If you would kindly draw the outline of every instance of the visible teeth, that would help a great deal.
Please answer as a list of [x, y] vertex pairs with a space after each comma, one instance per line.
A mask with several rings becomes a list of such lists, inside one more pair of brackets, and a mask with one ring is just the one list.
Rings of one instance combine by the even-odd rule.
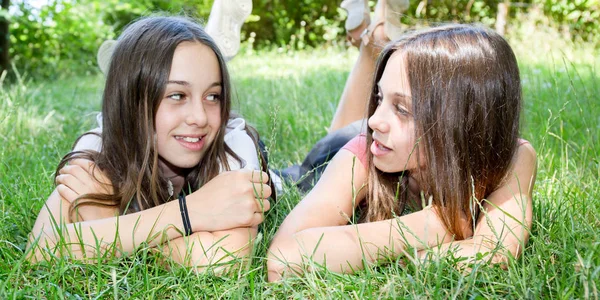
[[380, 149], [385, 150], [390, 150], [390, 149], [384, 146], [380, 143], [377, 143], [377, 145]]
[[180, 139], [185, 140], [183, 141], [194, 143], [199, 141], [200, 139], [200, 138], [184, 137], [177, 137]]

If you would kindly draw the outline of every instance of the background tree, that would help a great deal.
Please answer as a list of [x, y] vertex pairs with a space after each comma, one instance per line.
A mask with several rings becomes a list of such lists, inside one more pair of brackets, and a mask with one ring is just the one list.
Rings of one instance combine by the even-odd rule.
[[8, 11], [10, 4], [10, 0], [2, 0], [0, 14], [0, 73], [10, 69], [10, 58], [9, 53], [10, 45], [10, 41], [9, 24], [10, 20]]
[[[0, 68], [11, 70], [10, 63], [14, 64], [18, 72], [29, 77], [42, 78], [98, 72], [95, 55], [100, 44], [105, 40], [118, 36], [126, 25], [137, 18], [159, 12], [189, 16], [203, 21], [208, 18], [213, 0], [58, 0], [45, 0], [41, 6], [32, 6], [33, 1], [23, 0], [3, 0], [0, 12]], [[533, 32], [537, 30], [514, 30], [521, 28], [521, 21], [528, 20], [527, 24], [541, 28], [552, 28], [567, 39], [589, 42], [600, 48], [600, 0], [518, 0], [411, 0], [409, 9], [401, 16], [401, 22], [409, 27], [420, 27], [452, 22], [481, 23], [511, 37], [512, 32]], [[247, 41], [246, 45], [255, 49], [278, 49], [282, 51], [324, 47], [343, 47], [345, 40], [344, 20], [347, 14], [339, 6], [339, 0], [253, 0], [253, 12], [242, 28], [242, 40]], [[8, 28], [10, 29], [10, 40], [6, 39]], [[370, 0], [370, 5], [374, 7], [376, 0]]]

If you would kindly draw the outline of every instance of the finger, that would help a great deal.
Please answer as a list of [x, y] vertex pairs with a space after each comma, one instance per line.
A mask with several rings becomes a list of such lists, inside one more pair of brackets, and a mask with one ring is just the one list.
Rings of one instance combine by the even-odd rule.
[[74, 159], [70, 161], [69, 160], [69, 165], [74, 165], [79, 166], [83, 169], [87, 171], [91, 174], [91, 170], [94, 168], [95, 164], [93, 161], [87, 159], [83, 159], [82, 158], [78, 159]]
[[[101, 182], [97, 178], [79, 165], [75, 164], [73, 165], [68, 165], [64, 167], [59, 170], [59, 175], [67, 175], [75, 177], [78, 180], [77, 185], [66, 184], [77, 192], [83, 193], [87, 193], [91, 191], [106, 193], [111, 193], [110, 184]], [[78, 160], [80, 164], [88, 164], [83, 160]], [[95, 173], [101, 173], [99, 170]], [[72, 180], [71, 183], [75, 183]]]
[[92, 175], [85, 170], [79, 165], [70, 165], [63, 168], [66, 168], [65, 175], [69, 175], [79, 180], [75, 183], [79, 185], [77, 186], [69, 186], [70, 188], [75, 189], [76, 192], [81, 192], [82, 190], [86, 192], [90, 190], [96, 190], [95, 185], [97, 181], [93, 179]]
[[57, 185], [63, 185], [65, 186], [74, 192], [79, 195], [85, 194], [87, 190], [85, 187], [84, 183], [82, 183], [79, 179], [74, 176], [70, 174], [59, 174], [55, 179]]
[[251, 182], [260, 183], [267, 183], [269, 180], [269, 175], [265, 172], [264, 172], [257, 170], [252, 170], [250, 174], [251, 178]]
[[62, 198], [72, 203], [80, 196], [71, 189], [65, 185], [63, 184], [59, 184], [56, 188], [56, 189], [61, 197]]
[[104, 174], [101, 170], [96, 168], [96, 164], [93, 161], [85, 159], [76, 159], [69, 162], [69, 165], [79, 166], [80, 167], [99, 183], [104, 184], [109, 184], [110, 180]]
[[258, 198], [255, 200], [257, 201], [257, 205], [259, 210], [256, 212], [262, 212], [260, 213], [266, 212], [270, 209], [271, 205], [270, 206], [270, 202], [268, 199], [264, 199]]
[[261, 184], [253, 183], [254, 196], [257, 198], [267, 198], [271, 196], [272, 192], [271, 188], [269, 185], [262, 183], [264, 184]]
[[89, 176], [89, 173], [88, 173], [81, 167], [77, 165], [69, 165], [65, 166], [59, 170], [59, 174], [67, 174], [72, 175], [78, 178], [83, 178], [83, 176]]
[[252, 224], [249, 226], [256, 226], [260, 224], [264, 221], [264, 214], [262, 213], [257, 212], [253, 214]]

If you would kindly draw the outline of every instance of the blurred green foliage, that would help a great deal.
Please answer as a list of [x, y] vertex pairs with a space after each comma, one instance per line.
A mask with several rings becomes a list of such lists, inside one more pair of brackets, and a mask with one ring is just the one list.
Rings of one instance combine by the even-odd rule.
[[[95, 53], [103, 40], [116, 37], [128, 23], [140, 17], [157, 12], [186, 15], [203, 21], [207, 20], [213, 0], [134, 0], [130, 1], [116, 0], [97, 1], [93, 0], [50, 0], [40, 8], [36, 8], [24, 0], [12, 2], [8, 17], [10, 21], [11, 58], [18, 71], [32, 77], [51, 77], [61, 74], [96, 72]], [[287, 49], [302, 49], [321, 45], [336, 46], [342, 45], [345, 39], [344, 22], [346, 13], [339, 7], [340, 0], [254, 0], [252, 14], [243, 28], [242, 38], [255, 48], [274, 47], [283, 47]], [[531, 10], [541, 11], [543, 16], [570, 38], [600, 45], [600, 10], [600, 0], [521, 0], [520, 2], [512, 1], [510, 16], [527, 15]], [[425, 25], [443, 22], [478, 22], [494, 27], [499, 0], [412, 0], [409, 9], [401, 18], [404, 23], [410, 25]], [[375, 1], [370, 1], [370, 6], [375, 7]]]
[[[541, 10], [544, 17], [550, 20], [551, 24], [569, 35], [574, 39], [593, 43], [597, 46], [600, 46], [600, 0], [520, 0], [511, 2], [510, 16], [514, 17], [518, 14], [529, 16], [529, 12]], [[401, 19], [404, 24], [427, 24], [445, 22], [476, 22], [484, 24], [493, 28], [496, 21], [499, 3], [506, 2], [503, 0], [425, 0], [421, 1], [410, 1], [410, 8]], [[540, 16], [536, 12], [534, 16]]]
[[59, 0], [50, 2], [39, 9], [33, 7], [25, 1], [14, 3], [11, 10], [10, 23], [10, 56], [18, 72], [33, 77], [50, 77], [63, 73], [80, 73], [92, 70], [95, 63], [95, 55], [98, 46], [104, 39], [112, 37], [114, 34], [111, 27], [103, 22], [99, 13], [101, 7], [96, 3], [92, 2], [84, 3], [73, 3]]
[[593, 42], [597, 47], [600, 43], [600, 11], [600, 0], [531, 0], [536, 4], [543, 9], [544, 14], [561, 26], [565, 27], [568, 33], [577, 39]]
[[325, 43], [332, 45], [336, 45], [345, 39], [344, 20], [345, 13], [339, 6], [340, 0], [254, 0], [252, 16], [243, 28], [247, 36], [251, 36], [258, 46], [285, 46], [297, 49], [302, 49], [308, 46], [314, 46]]

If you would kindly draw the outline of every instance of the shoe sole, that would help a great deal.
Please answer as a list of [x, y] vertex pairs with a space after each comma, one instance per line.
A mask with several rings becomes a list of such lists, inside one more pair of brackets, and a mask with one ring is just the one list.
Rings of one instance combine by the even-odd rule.
[[340, 5], [340, 7], [347, 11], [348, 15], [345, 24], [345, 30], [349, 31], [353, 30], [361, 26], [368, 16], [368, 7], [366, 7], [367, 4], [362, 0], [344, 0]]
[[[217, 18], [216, 28], [219, 29], [215, 32], [210, 32], [213, 38], [216, 42], [225, 58], [228, 60], [235, 56], [239, 50], [240, 44], [240, 35], [241, 27], [252, 11], [252, 0], [241, 0], [237, 1], [233, 0], [223, 0], [220, 4], [220, 10], [214, 7], [210, 14], [212, 15], [218, 11], [220, 16], [212, 16]], [[209, 16], [209, 25], [212, 19]]]
[[408, 9], [409, 5], [409, 0], [386, 0], [385, 15], [384, 31], [388, 38], [392, 41], [397, 39], [403, 32], [402, 27], [401, 29], [402, 23], [399, 21], [404, 12]]

